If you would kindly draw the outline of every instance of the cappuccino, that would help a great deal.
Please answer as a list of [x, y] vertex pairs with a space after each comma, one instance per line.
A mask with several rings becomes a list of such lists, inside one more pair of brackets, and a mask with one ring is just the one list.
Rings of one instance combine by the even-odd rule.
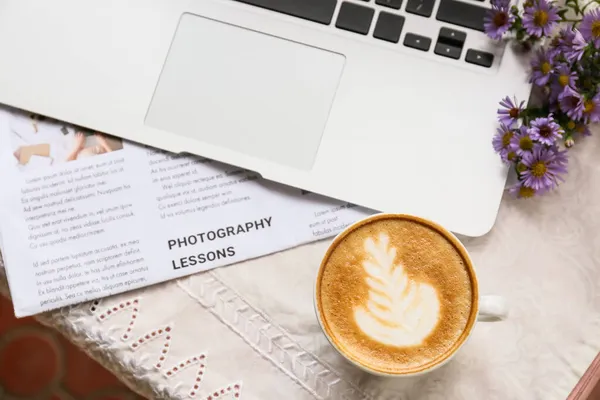
[[353, 225], [335, 239], [324, 258], [318, 275], [316, 291], [316, 306], [322, 326], [336, 348], [352, 361], [372, 371], [393, 375], [414, 374], [431, 368], [447, 360], [465, 341], [476, 318], [478, 293], [477, 285], [469, 258], [464, 249], [453, 236], [431, 222], [410, 216], [400, 215], [379, 215]]

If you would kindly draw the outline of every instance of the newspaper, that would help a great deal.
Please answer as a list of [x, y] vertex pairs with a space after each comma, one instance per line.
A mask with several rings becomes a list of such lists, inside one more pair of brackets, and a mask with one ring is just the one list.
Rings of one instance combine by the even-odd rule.
[[263, 180], [255, 173], [204, 158], [177, 155], [122, 141], [116, 138], [10, 109], [0, 109], [0, 229], [2, 233], [2, 249], [16, 316], [21, 317], [64, 306], [110, 295], [257, 257], [334, 235], [353, 222], [371, 212], [359, 207]]

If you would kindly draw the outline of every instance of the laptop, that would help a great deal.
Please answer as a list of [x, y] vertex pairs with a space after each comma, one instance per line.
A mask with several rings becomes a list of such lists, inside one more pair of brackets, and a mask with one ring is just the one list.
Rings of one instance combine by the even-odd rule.
[[490, 0], [104, 0], [100, 1], [62, 0], [47, 1], [0, 0], [0, 102], [176, 153], [195, 154], [255, 171], [267, 179], [381, 211], [416, 214], [436, 221], [455, 232], [473, 237], [486, 233], [494, 223], [506, 180], [506, 168], [494, 153], [490, 142], [497, 126], [495, 115], [499, 100], [509, 94], [524, 100], [529, 96], [526, 61], [509, 46], [489, 40], [483, 32], [483, 19]]

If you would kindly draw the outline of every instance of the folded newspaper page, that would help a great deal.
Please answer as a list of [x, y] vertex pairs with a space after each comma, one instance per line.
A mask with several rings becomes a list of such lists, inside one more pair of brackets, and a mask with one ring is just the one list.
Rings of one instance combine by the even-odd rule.
[[334, 235], [371, 211], [263, 180], [254, 173], [203, 158], [176, 155], [122, 141], [117, 138], [11, 109], [0, 109], [0, 229], [2, 233], [2, 250], [16, 315], [20, 317], [142, 287], [275, 252]]

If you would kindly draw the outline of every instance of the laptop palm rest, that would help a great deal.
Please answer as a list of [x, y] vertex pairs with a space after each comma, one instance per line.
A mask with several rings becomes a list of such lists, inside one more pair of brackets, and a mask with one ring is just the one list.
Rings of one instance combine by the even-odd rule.
[[191, 14], [184, 14], [179, 23], [146, 117], [145, 124], [149, 126], [287, 166], [307, 170], [312, 168], [346, 59], [343, 55]]

